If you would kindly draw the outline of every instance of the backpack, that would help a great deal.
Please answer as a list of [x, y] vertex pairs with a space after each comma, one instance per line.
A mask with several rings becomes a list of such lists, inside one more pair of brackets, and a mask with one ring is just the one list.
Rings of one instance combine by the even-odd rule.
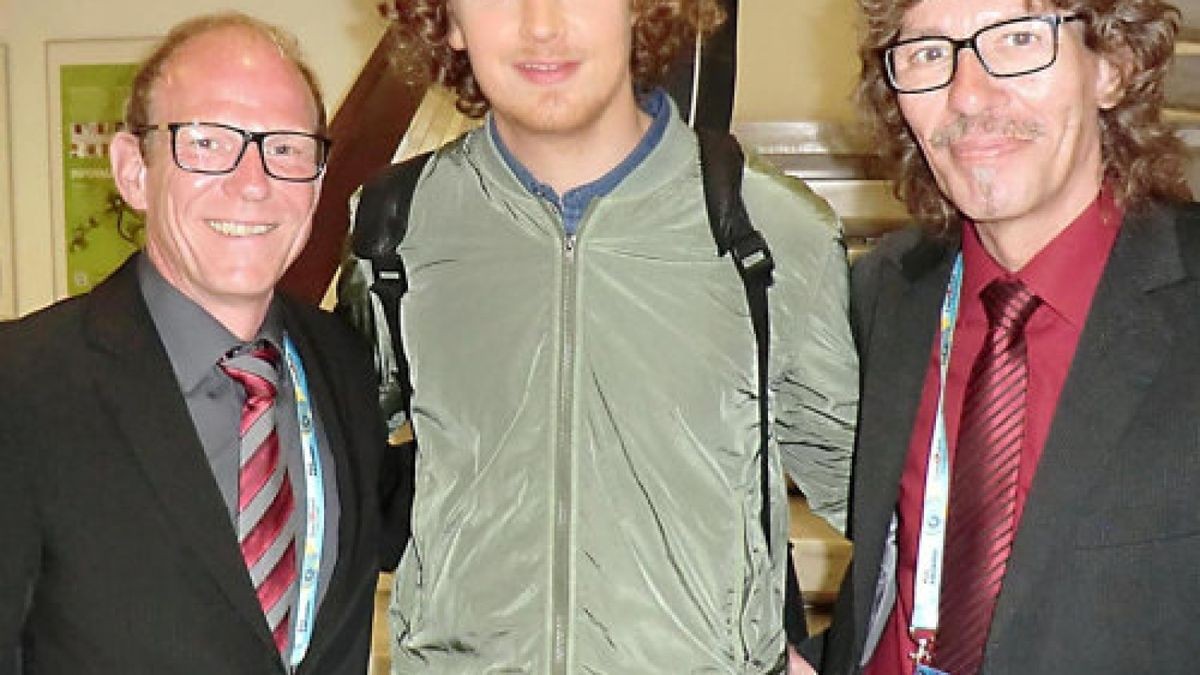
[[[769, 328], [767, 290], [772, 283], [774, 262], [763, 235], [753, 227], [741, 196], [744, 155], [736, 139], [728, 133], [697, 129], [706, 209], [718, 257], [729, 254], [745, 289], [756, 346], [760, 427], [761, 489], [764, 496], [760, 520], [768, 550], [773, 550], [769, 501], [768, 446], [769, 422], [768, 402]], [[399, 306], [408, 284], [399, 250], [407, 229], [409, 212], [416, 185], [433, 153], [428, 152], [390, 166], [363, 185], [349, 244], [352, 257], [370, 261], [373, 276], [369, 290], [380, 303], [393, 343], [399, 399], [396, 403], [407, 413], [411, 394], [407, 360], [400, 341]], [[789, 542], [786, 556], [788, 569], [784, 609], [785, 626], [789, 642], [797, 644], [807, 637], [804, 609]], [[385, 552], [385, 564], [397, 563], [403, 550]]]

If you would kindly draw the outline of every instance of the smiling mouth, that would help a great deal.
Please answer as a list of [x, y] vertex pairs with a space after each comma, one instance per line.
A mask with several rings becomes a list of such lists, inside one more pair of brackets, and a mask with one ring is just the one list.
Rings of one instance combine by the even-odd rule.
[[987, 137], [973, 137], [957, 141], [949, 146], [949, 150], [953, 155], [962, 159], [979, 159], [994, 158], [1015, 150], [1023, 146], [1025, 142], [1021, 140], [1003, 136], [991, 136]]
[[209, 227], [216, 232], [225, 236], [236, 237], [245, 237], [262, 235], [270, 232], [275, 229], [278, 225], [277, 223], [247, 223], [238, 221], [218, 220], [210, 220], [205, 221]]
[[527, 61], [516, 64], [517, 70], [527, 79], [535, 82], [547, 84], [554, 83], [564, 80], [574, 73], [578, 66], [578, 61], [562, 60], [555, 61]]
[[540, 72], [554, 72], [563, 68], [565, 64], [559, 63], [522, 63], [519, 67], [526, 70], [530, 70]]

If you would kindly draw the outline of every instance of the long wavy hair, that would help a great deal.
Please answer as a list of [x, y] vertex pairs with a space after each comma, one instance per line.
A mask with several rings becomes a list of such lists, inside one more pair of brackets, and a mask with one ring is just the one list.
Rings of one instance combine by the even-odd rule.
[[[396, 25], [402, 58], [419, 61], [419, 68], [427, 73], [427, 78], [457, 92], [457, 109], [472, 117], [481, 117], [490, 107], [473, 74], [467, 53], [452, 50], [447, 41], [449, 26], [449, 0], [390, 0], [380, 5], [380, 9]], [[683, 47], [693, 45], [698, 33], [707, 37], [725, 20], [725, 13], [716, 0], [631, 0], [634, 20], [630, 61], [635, 87], [643, 91], [660, 82]]]
[[[1179, 19], [1178, 9], [1160, 0], [1050, 0], [1048, 7], [1083, 18], [1085, 45], [1095, 53], [1126, 57], [1122, 73], [1124, 96], [1114, 108], [1100, 111], [1101, 144], [1105, 178], [1113, 187], [1117, 200], [1127, 208], [1135, 208], [1153, 199], [1191, 200], [1186, 174], [1188, 160], [1185, 146], [1163, 118], [1165, 79], [1173, 57]], [[921, 0], [858, 0], [866, 21], [860, 48], [862, 75], [857, 91], [858, 100], [869, 121], [883, 158], [894, 170], [896, 195], [920, 223], [935, 231], [954, 231], [961, 223], [963, 216], [941, 191], [900, 110], [896, 94], [888, 85], [881, 52], [898, 38], [905, 13]]]

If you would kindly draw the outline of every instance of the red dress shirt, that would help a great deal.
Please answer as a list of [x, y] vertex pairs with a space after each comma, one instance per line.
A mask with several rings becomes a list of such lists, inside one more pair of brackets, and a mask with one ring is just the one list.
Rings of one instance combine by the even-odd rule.
[[[988, 326], [979, 292], [996, 278], [1019, 278], [1042, 302], [1026, 326], [1028, 378], [1025, 439], [1021, 454], [1015, 518], [1019, 523], [1064, 382], [1100, 278], [1119, 229], [1122, 213], [1106, 189], [1082, 214], [1016, 273], [1006, 272], [983, 247], [972, 224], [963, 226], [963, 287], [947, 376], [944, 405], [950, 460], [953, 464], [966, 383], [976, 356], [982, 348]], [[934, 339], [897, 499], [898, 537], [897, 602], [865, 675], [913, 675], [914, 663], [909, 655], [917, 648], [908, 631], [912, 612], [916, 559], [929, 449], [936, 412], [939, 383], [938, 336]]]

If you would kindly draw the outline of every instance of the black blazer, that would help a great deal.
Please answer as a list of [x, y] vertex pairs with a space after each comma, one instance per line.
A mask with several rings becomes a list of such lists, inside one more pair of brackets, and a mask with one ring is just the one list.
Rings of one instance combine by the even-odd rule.
[[[986, 649], [983, 672], [997, 674], [1034, 673], [1074, 674], [1197, 673], [1200, 663], [1200, 403], [1200, 205], [1157, 205], [1128, 214], [1104, 271], [1063, 390], [1017, 536]], [[856, 549], [824, 647], [823, 674], [858, 673], [872, 608], [883, 553], [943, 295], [957, 243], [933, 240], [912, 230], [890, 238], [854, 267], [851, 310], [861, 356], [863, 383], [849, 528]]]
[[[0, 656], [22, 650], [26, 675], [134, 674], [257, 675], [284, 672], [239, 553], [236, 537], [167, 357], [139, 291], [134, 264], [128, 262], [90, 294], [60, 303], [25, 319], [0, 326]], [[361, 675], [366, 671], [377, 568], [380, 520], [376, 484], [384, 439], [367, 358], [358, 339], [329, 314], [284, 299], [284, 322], [305, 363], [315, 407], [319, 410], [334, 456], [341, 509], [337, 563], [317, 617], [312, 643], [299, 673]], [[9, 658], [0, 663], [0, 673], [19, 672]]]

